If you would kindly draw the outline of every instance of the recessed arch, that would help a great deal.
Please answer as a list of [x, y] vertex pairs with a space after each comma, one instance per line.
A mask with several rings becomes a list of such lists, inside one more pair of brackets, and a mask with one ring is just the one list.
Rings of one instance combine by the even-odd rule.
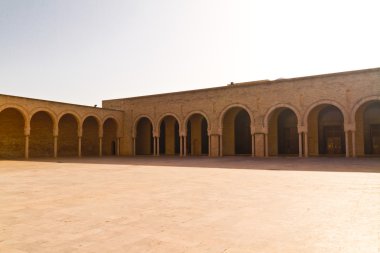
[[54, 157], [54, 127], [55, 129], [54, 113], [53, 116], [51, 111], [41, 110], [35, 110], [31, 116], [30, 121], [30, 132], [29, 153], [30, 157]]
[[343, 107], [339, 104], [335, 102], [333, 103], [322, 103], [320, 102], [315, 104], [307, 110], [306, 114], [308, 117], [304, 119], [307, 127], [308, 141], [308, 151], [310, 155], [344, 155], [346, 147], [345, 142], [344, 126], [348, 119]]
[[250, 109], [246, 105], [238, 103], [234, 103], [227, 106], [223, 109], [219, 115], [219, 129], [222, 129], [223, 125], [223, 120], [225, 115], [231, 108], [238, 107], [245, 110], [248, 114], [249, 115], [251, 124], [255, 123], [254, 122], [254, 118], [253, 114]]
[[351, 117], [354, 124], [355, 146], [356, 155], [363, 156], [363, 155], [380, 156], [380, 96], [371, 96], [363, 99], [356, 103], [351, 112]]
[[246, 155], [252, 153], [252, 141], [251, 134], [252, 116], [246, 107], [236, 106], [229, 106], [228, 109], [226, 108], [221, 115], [222, 120], [221, 124], [222, 136], [222, 155]]
[[208, 134], [210, 130], [209, 122], [204, 113], [198, 111], [194, 111], [188, 115], [185, 119], [184, 124], [184, 132], [186, 136], [186, 153], [190, 155], [207, 155], [209, 152], [209, 141]]
[[100, 126], [100, 119], [95, 116], [91, 114], [90, 114], [83, 120], [82, 125], [82, 141], [81, 145], [82, 149], [82, 155], [85, 156], [94, 156], [99, 155], [99, 148]]
[[298, 129], [300, 118], [298, 111], [292, 106], [287, 104], [278, 104], [278, 105], [271, 107], [266, 114], [264, 121], [264, 126], [268, 133], [268, 155], [272, 156], [283, 155], [294, 155], [299, 154], [299, 140]]
[[279, 104], [277, 104], [271, 107], [266, 113], [264, 119], [264, 127], [267, 128], [269, 120], [273, 113], [279, 110], [288, 109], [290, 109], [296, 115], [297, 119], [298, 125], [301, 125], [302, 123], [302, 118], [298, 110], [293, 106], [289, 104], [283, 103]]
[[135, 154], [138, 155], [152, 155], [153, 153], [153, 147], [154, 143], [153, 136], [153, 125], [152, 121], [150, 117], [143, 116], [139, 116], [135, 122], [134, 130], [135, 144]]
[[118, 142], [117, 138], [118, 128], [118, 124], [117, 120], [113, 117], [108, 117], [108, 118], [104, 120], [102, 125], [103, 127], [103, 132], [102, 151], [102, 155], [110, 156], [119, 154], [118, 153]]
[[206, 119], [208, 127], [208, 131], [212, 130], [211, 129], [211, 123], [208, 116], [205, 112], [197, 110], [196, 111], [192, 111], [189, 113], [187, 115], [184, 120], [184, 124], [183, 125], [185, 129], [184, 130], [185, 133], [187, 129], [187, 123], [191, 116], [196, 115], [194, 114], [199, 114], [203, 116]]
[[349, 117], [346, 111], [343, 106], [339, 103], [335, 101], [331, 100], [320, 100], [310, 105], [305, 112], [304, 116], [303, 117], [303, 124], [301, 125], [307, 126], [308, 124], [308, 119], [311, 111], [317, 107], [323, 105], [332, 105], [339, 109], [343, 115], [344, 123], [348, 123], [349, 121]]
[[85, 120], [91, 117], [95, 119], [98, 125], [100, 126], [102, 125], [102, 121], [99, 116], [93, 113], [89, 113], [85, 114], [82, 118], [81, 116], [81, 125], [83, 128], [83, 122], [84, 124]]
[[25, 122], [25, 127], [27, 126], [28, 122], [29, 118], [28, 120], [27, 114], [28, 116], [27, 110], [23, 107], [19, 105], [11, 103], [12, 104], [5, 104], [1, 106], [0, 107], [0, 112], [1, 112], [6, 109], [11, 108], [12, 108], [18, 111], [22, 115]]
[[171, 155], [176, 155], [180, 153], [180, 137], [181, 127], [179, 119], [175, 114], [169, 113], [161, 116], [158, 122], [158, 128], [157, 126], [159, 137], [159, 150], [160, 154]]
[[153, 128], [152, 132], [155, 133], [155, 128], [153, 119], [148, 115], [144, 114], [137, 116], [134, 121], [133, 124], [133, 137], [136, 137], [137, 129], [137, 124], [139, 123], [140, 119], [145, 118], [147, 118], [150, 122], [152, 124], [152, 128]]
[[58, 120], [58, 156], [78, 156], [78, 139], [80, 122], [77, 114], [67, 111], [69, 112], [59, 114]]
[[81, 126], [82, 123], [81, 118], [77, 112], [70, 110], [66, 110], [58, 114], [57, 119], [58, 124], [59, 122], [63, 116], [68, 115], [69, 115], [73, 116], [76, 121], [76, 124], [77, 122], [78, 126]]
[[39, 107], [34, 109], [29, 113], [30, 117], [28, 118], [32, 119], [35, 114], [40, 112], [44, 112], [48, 114], [53, 122], [54, 126], [56, 127], [58, 123], [58, 119], [56, 114], [49, 108], [45, 107]]
[[8, 105], [0, 107], [0, 158], [19, 158], [24, 157], [25, 153], [25, 128], [27, 124], [26, 121], [26, 115], [24, 111], [18, 106], [13, 106]]
[[182, 131], [182, 127], [180, 118], [174, 113], [165, 113], [160, 116], [158, 122], [157, 120], [156, 128], [158, 133], [160, 133], [160, 128], [162, 121], [165, 117], [170, 116], [174, 117], [178, 123], [179, 127], [179, 131], [181, 132]]

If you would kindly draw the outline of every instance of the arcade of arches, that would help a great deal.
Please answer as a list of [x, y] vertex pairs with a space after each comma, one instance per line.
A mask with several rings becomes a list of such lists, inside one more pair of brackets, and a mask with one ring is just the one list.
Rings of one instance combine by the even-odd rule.
[[4, 95], [0, 95], [0, 158], [4, 159], [57, 157], [106, 156], [119, 155], [132, 156], [136, 155], [151, 156], [252, 156], [257, 157], [280, 156], [343, 156], [347, 157], [366, 156], [380, 156], [380, 68], [305, 77], [249, 82], [206, 89], [121, 99], [104, 100], [100, 108]]

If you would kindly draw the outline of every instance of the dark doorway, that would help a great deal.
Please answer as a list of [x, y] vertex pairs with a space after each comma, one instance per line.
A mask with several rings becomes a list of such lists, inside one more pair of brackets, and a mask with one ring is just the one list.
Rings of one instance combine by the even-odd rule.
[[374, 124], [370, 126], [370, 135], [371, 145], [370, 154], [380, 155], [380, 124]]
[[289, 109], [285, 109], [285, 110], [281, 112], [278, 118], [278, 150], [279, 154], [298, 154], [298, 140], [297, 119], [296, 115], [293, 111]]
[[343, 116], [339, 109], [334, 106], [330, 105], [321, 110], [319, 114], [318, 122], [319, 126], [318, 131], [319, 139], [318, 137], [319, 149], [319, 154], [337, 155], [341, 155], [345, 153], [345, 137], [343, 127], [344, 122]]
[[239, 110], [241, 111], [236, 114], [234, 125], [235, 124], [234, 128], [235, 140], [235, 154], [251, 154], [252, 150], [251, 141], [250, 120], [249, 114], [244, 110]]

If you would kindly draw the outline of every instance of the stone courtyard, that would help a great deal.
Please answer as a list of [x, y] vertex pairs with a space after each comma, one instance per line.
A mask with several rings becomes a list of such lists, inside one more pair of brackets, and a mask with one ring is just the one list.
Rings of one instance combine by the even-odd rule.
[[217, 158], [199, 157], [180, 158], [176, 157], [92, 158], [49, 159], [30, 161], [0, 161], [0, 253], [45, 252], [197, 252], [243, 253], [248, 252], [309, 252], [380, 253], [380, 158], [361, 159], [327, 158], [254, 158], [241, 156]]

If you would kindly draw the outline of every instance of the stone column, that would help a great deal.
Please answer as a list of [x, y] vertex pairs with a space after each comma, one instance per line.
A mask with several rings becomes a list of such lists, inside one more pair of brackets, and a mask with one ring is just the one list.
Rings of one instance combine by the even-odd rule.
[[29, 159], [29, 135], [25, 135], [25, 159]]
[[78, 157], [82, 157], [82, 153], [81, 148], [82, 144], [81, 146], [82, 142], [82, 136], [78, 136]]
[[102, 137], [99, 137], [99, 157], [103, 156], [102, 155]]
[[351, 131], [352, 137], [352, 157], [356, 157], [356, 140], [355, 131]]
[[184, 156], [183, 155], [183, 136], [180, 135], [179, 138], [180, 136], [180, 157]]
[[304, 156], [307, 157], [308, 157], [308, 133], [306, 132], [304, 132], [304, 147], [305, 151], [304, 154], [305, 152]]
[[54, 158], [57, 158], [58, 156], [58, 136], [55, 135], [53, 136], [54, 140]]
[[251, 140], [252, 150], [252, 157], [255, 157], [255, 139], [254, 132], [251, 136]]
[[157, 140], [155, 136], [153, 138], [153, 156], [156, 156], [156, 151], [157, 145], [156, 147], [157, 141], [156, 143]]
[[160, 156], [160, 137], [157, 137], [157, 156]]
[[211, 157], [211, 137], [212, 136], [208, 135], [208, 156]]
[[120, 156], [120, 138], [117, 138], [116, 143], [116, 152], [117, 156]]
[[223, 155], [223, 135], [219, 135], [219, 149], [220, 151], [219, 156], [222, 157]]
[[299, 135], [299, 157], [302, 157], [302, 149], [303, 151], [302, 144], [302, 132], [300, 132]]
[[185, 135], [184, 138], [184, 156], [187, 156], [187, 135]]
[[348, 136], [349, 132], [349, 131], [345, 131], [345, 145], [346, 153], [346, 157], [349, 157], [349, 142], [348, 144], [349, 140]]
[[264, 136], [265, 138], [264, 144], [265, 148], [265, 157], [269, 157], [269, 147], [268, 143], [269, 145], [268, 137], [268, 133], [263, 134], [266, 136]]

